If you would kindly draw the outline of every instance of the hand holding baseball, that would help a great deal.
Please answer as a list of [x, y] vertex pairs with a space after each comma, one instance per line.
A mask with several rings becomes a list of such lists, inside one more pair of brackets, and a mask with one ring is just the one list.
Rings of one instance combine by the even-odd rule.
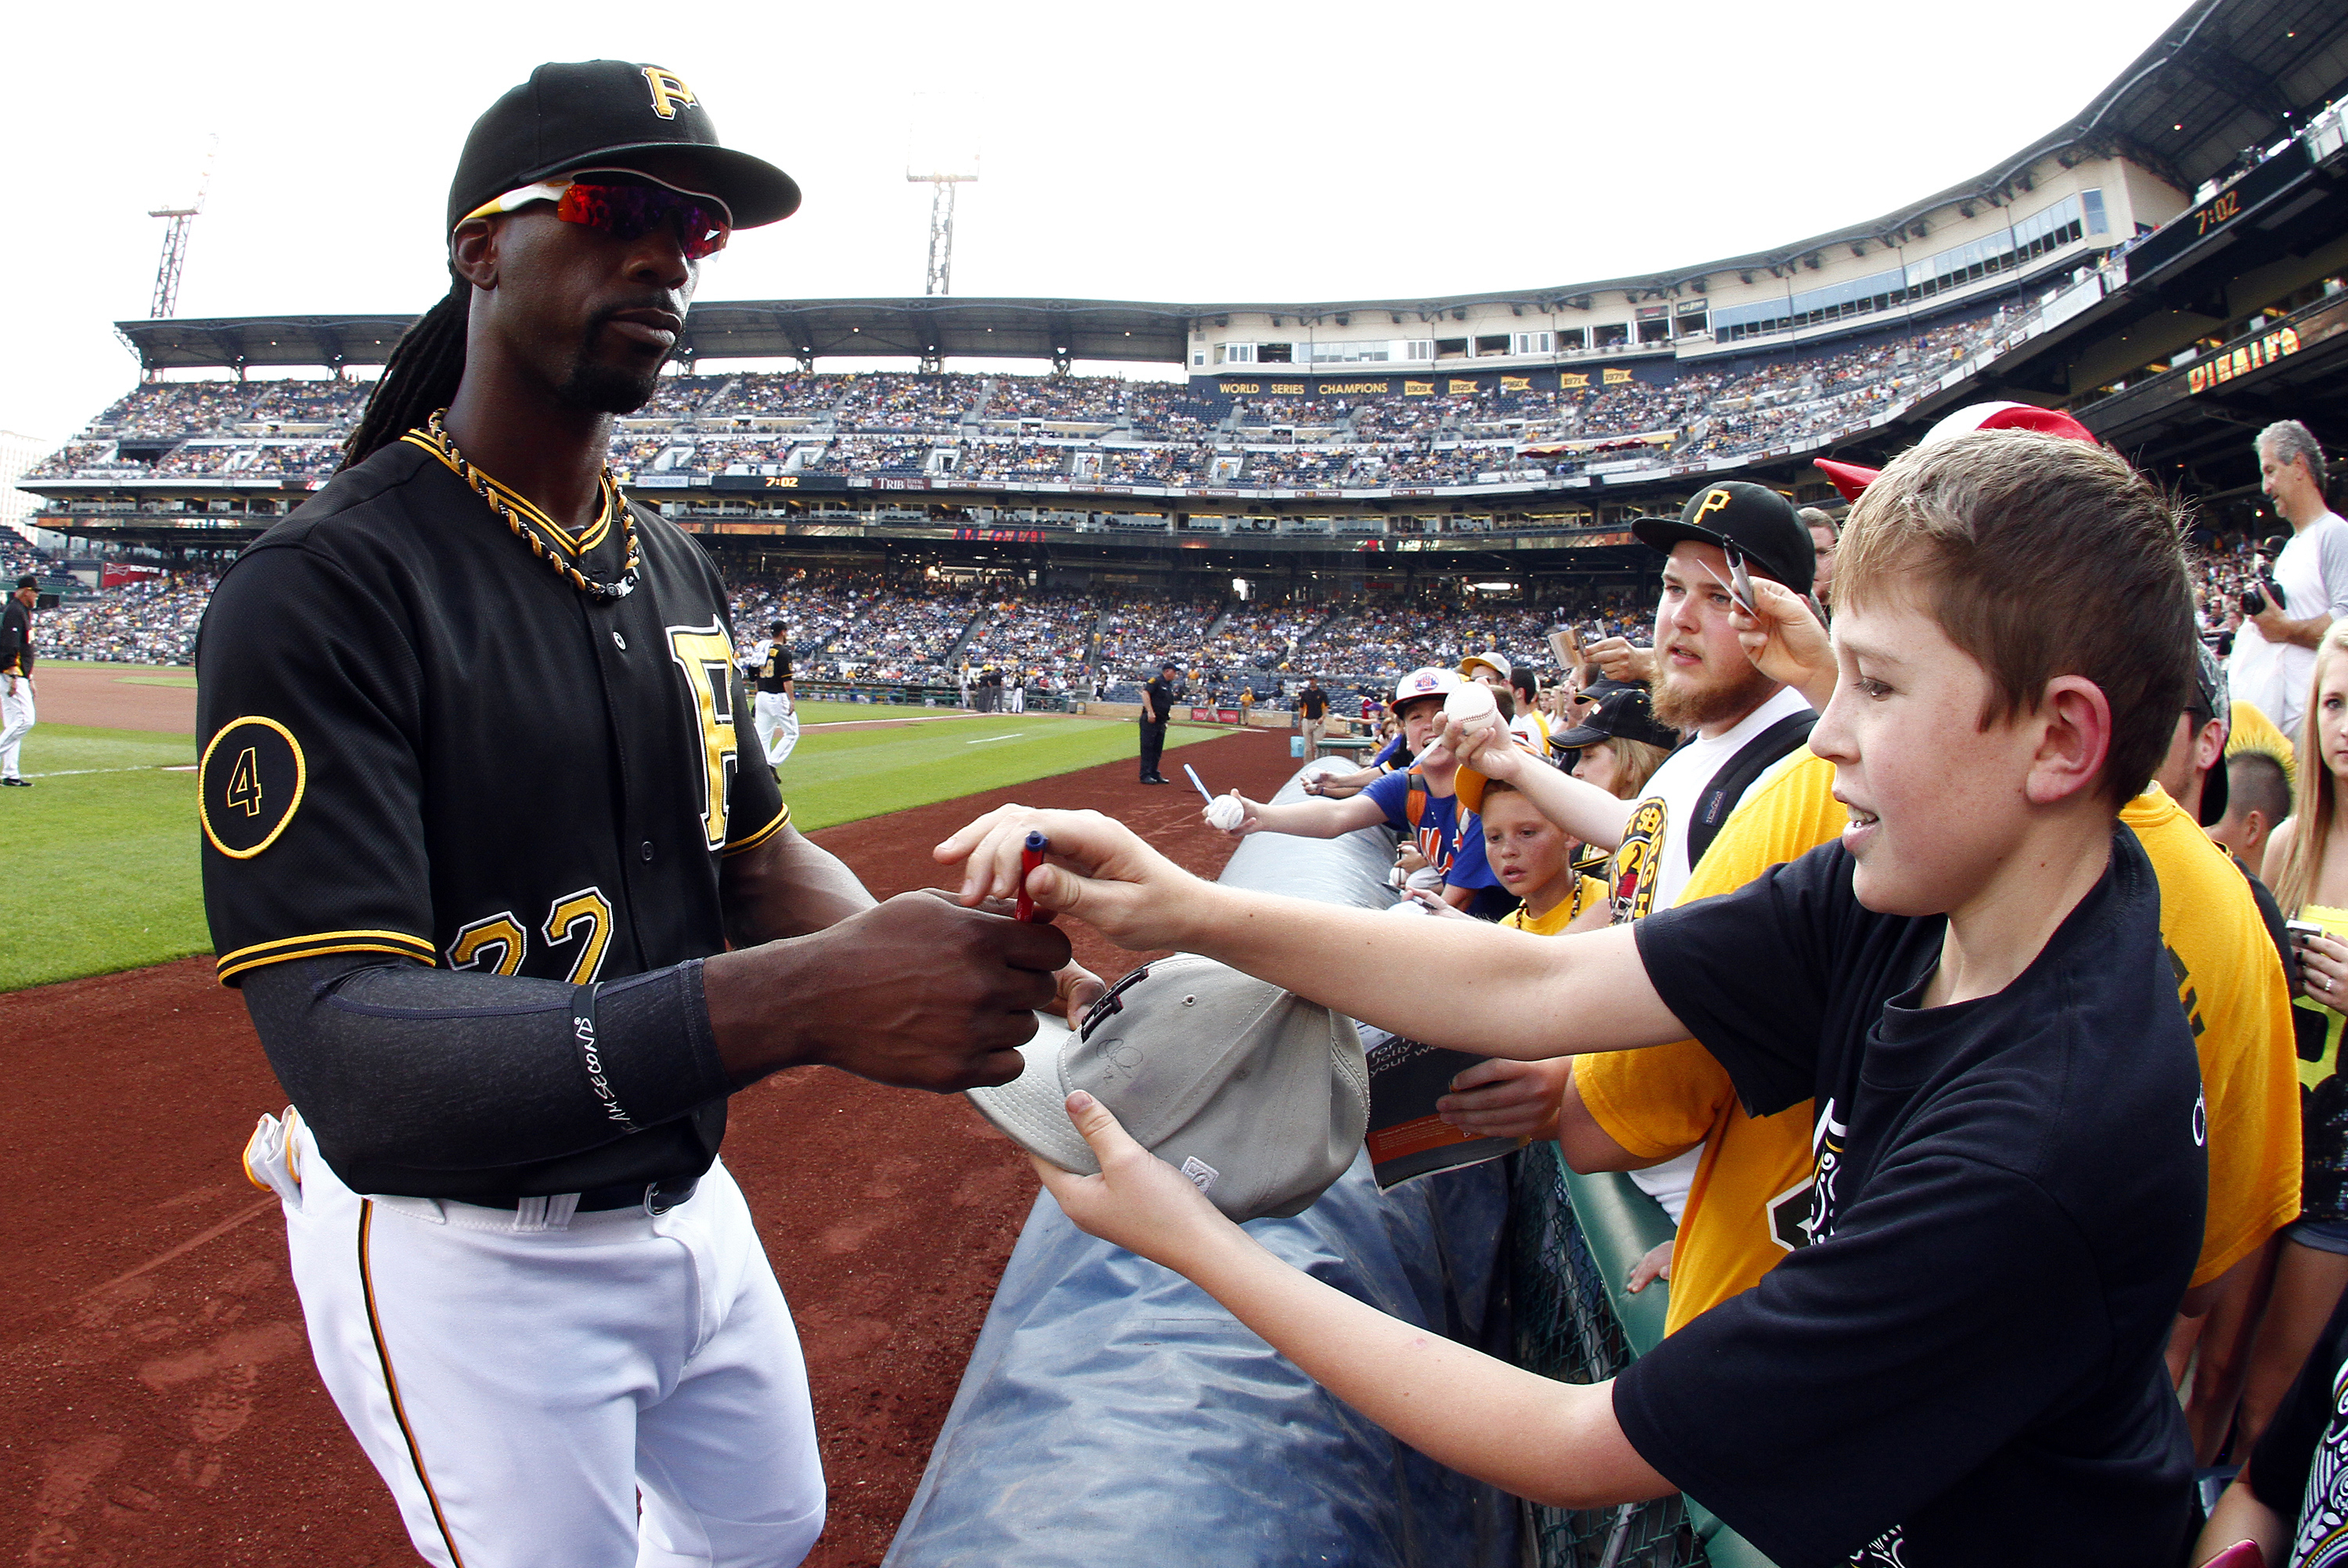
[[1259, 825], [1256, 804], [1233, 791], [1212, 799], [1203, 809], [1203, 816], [1210, 827], [1242, 839]]

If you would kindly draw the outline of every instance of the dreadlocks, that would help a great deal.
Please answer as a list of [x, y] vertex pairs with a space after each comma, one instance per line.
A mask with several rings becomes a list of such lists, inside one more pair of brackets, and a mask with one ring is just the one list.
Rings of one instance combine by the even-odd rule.
[[369, 399], [363, 416], [345, 443], [342, 466], [355, 466], [380, 448], [396, 442], [407, 430], [422, 425], [430, 414], [453, 401], [464, 369], [471, 285], [463, 278], [455, 278], [448, 294], [420, 317], [398, 340]]

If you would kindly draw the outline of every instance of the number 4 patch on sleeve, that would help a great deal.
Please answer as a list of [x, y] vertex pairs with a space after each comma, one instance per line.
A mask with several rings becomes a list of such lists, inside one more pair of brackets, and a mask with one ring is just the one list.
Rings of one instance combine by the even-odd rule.
[[258, 856], [280, 836], [300, 804], [306, 784], [306, 764], [299, 743], [284, 725], [267, 717], [249, 716], [233, 720], [214, 734], [200, 763], [200, 814], [205, 837], [216, 850], [232, 858], [244, 859]]

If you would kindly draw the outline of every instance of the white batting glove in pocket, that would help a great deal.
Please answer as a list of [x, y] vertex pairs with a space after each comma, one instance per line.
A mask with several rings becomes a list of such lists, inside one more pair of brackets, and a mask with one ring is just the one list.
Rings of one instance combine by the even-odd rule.
[[297, 1210], [302, 1207], [302, 1191], [294, 1152], [294, 1133], [298, 1122], [298, 1112], [288, 1105], [282, 1119], [277, 1115], [263, 1114], [244, 1149], [242, 1158], [246, 1177], [256, 1186], [276, 1194], [287, 1207]]

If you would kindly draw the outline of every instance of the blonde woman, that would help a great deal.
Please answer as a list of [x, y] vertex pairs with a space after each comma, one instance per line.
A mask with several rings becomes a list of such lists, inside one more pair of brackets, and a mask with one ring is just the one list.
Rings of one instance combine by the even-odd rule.
[[2299, 807], [2270, 838], [2264, 865], [2278, 903], [2291, 921], [2298, 965], [2294, 1019], [2299, 1037], [2303, 1157], [2302, 1216], [2285, 1231], [2268, 1309], [2259, 1335], [2242, 1400], [2236, 1453], [2248, 1454], [2288, 1389], [2348, 1285], [2348, 1082], [2339, 1073], [2344, 1010], [2348, 1006], [2348, 620], [2335, 621], [2319, 641], [2298, 753]]

